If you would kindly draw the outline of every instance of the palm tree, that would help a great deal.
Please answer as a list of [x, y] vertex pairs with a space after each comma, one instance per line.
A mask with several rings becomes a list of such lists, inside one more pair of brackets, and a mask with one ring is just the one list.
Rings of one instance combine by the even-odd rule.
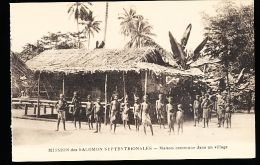
[[[88, 11], [89, 9], [85, 4], [84, 2], [77, 2], [73, 3], [70, 7], [69, 5], [69, 8], [67, 12], [70, 14], [69, 19], [73, 13], [74, 15], [75, 20], [76, 18], [77, 24], [78, 38], [78, 42], [80, 42], [79, 39], [80, 41], [79, 36], [79, 17], [82, 21], [84, 19], [82, 18], [86, 15], [88, 15]], [[90, 2], [86, 2], [90, 5], [92, 5], [92, 3]]]
[[83, 32], [88, 35], [88, 48], [89, 50], [90, 39], [90, 35], [91, 33], [94, 38], [94, 32], [95, 32], [99, 33], [100, 29], [99, 26], [102, 21], [95, 21], [95, 16], [93, 16], [93, 12], [91, 10], [88, 15], [85, 15], [83, 19], [86, 22], [80, 22], [80, 24], [85, 25], [85, 27], [82, 32]]
[[120, 33], [124, 35], [125, 36], [129, 36], [131, 33], [131, 28], [129, 27], [133, 26], [133, 22], [139, 18], [144, 18], [140, 15], [138, 15], [136, 14], [136, 10], [135, 6], [131, 6], [129, 11], [128, 11], [124, 8], [123, 7], [124, 13], [120, 13], [118, 19], [121, 20], [122, 20], [120, 24], [121, 26]]
[[106, 41], [106, 33], [107, 27], [108, 13], [108, 2], [106, 2], [106, 7], [105, 20], [105, 24], [104, 37], [104, 44]]
[[[140, 47], [138, 48], [145, 46], [151, 46], [155, 43], [151, 37], [149, 36], [156, 36], [155, 34], [150, 31], [153, 29], [152, 25], [149, 24], [148, 20], [147, 20], [143, 18], [139, 18], [133, 22], [129, 28], [129, 31], [131, 31], [130, 36], [131, 34], [131, 40], [127, 43], [125, 47], [129, 47], [127, 48], [134, 47]], [[152, 45], [150, 45], [151, 43]]]

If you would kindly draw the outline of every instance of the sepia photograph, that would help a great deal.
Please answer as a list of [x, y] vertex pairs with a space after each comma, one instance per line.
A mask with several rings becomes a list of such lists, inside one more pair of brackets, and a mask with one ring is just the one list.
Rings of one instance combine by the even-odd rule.
[[255, 117], [255, 53], [254, 0], [212, 0], [210, 1], [130, 1], [111, 2], [107, 1], [93, 2], [10, 3], [10, 58], [12, 157], [12, 162], [45, 161], [134, 160], [157, 160], [251, 158], [256, 158]]

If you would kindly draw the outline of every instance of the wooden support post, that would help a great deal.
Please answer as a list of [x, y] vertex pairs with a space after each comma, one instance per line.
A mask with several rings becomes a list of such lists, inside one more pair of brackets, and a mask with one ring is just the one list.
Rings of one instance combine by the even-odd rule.
[[106, 126], [107, 124], [107, 74], [106, 72], [105, 81], [105, 115], [104, 122]]
[[147, 73], [148, 71], [146, 69], [145, 74], [145, 96], [147, 93]]
[[46, 114], [46, 106], [44, 104], [44, 114]]
[[51, 115], [53, 115], [53, 112], [54, 108], [55, 107], [51, 106]]
[[64, 77], [64, 73], [63, 75], [63, 84], [62, 93], [64, 96], [65, 92], [65, 86]]
[[25, 104], [25, 114], [23, 115], [27, 115], [28, 110], [28, 106], [29, 105]]
[[40, 104], [39, 106], [40, 102], [39, 104], [40, 94], [40, 74], [39, 72], [38, 85], [38, 91], [37, 104], [37, 117], [41, 116], [40, 115]]
[[36, 111], [37, 105], [34, 105], [34, 112], [32, 113], [36, 114]]
[[124, 100], [126, 96], [126, 92], [125, 79], [125, 72], [123, 70], [123, 86], [124, 98]]

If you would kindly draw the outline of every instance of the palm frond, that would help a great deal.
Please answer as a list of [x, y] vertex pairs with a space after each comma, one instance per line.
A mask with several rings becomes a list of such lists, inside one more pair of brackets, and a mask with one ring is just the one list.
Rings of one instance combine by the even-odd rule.
[[190, 34], [190, 33], [192, 26], [193, 25], [189, 24], [184, 33], [181, 40], [181, 45], [184, 49], [185, 48], [189, 38]]
[[194, 59], [194, 61], [198, 59], [200, 51], [203, 49], [206, 44], [208, 40], [208, 37], [206, 37], [197, 47], [194, 51], [193, 61]]
[[181, 61], [181, 62], [185, 60], [185, 57], [180, 45], [172, 35], [170, 31], [169, 30], [169, 35], [171, 47], [174, 57], [175, 59], [176, 57], [177, 61]]

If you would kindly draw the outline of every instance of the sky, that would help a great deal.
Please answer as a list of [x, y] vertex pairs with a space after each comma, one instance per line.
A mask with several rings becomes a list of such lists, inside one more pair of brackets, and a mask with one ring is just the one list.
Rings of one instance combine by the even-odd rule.
[[[170, 31], [179, 43], [186, 28], [191, 22], [192, 28], [187, 45], [187, 50], [191, 49], [194, 50], [200, 43], [204, 39], [203, 34], [203, 28], [201, 20], [200, 12], [204, 11], [210, 14], [214, 14], [214, 10], [213, 6], [221, 1], [214, 1], [210, 0], [208, 1], [135, 1], [109, 2], [108, 19], [106, 41], [105, 47], [108, 49], [122, 49], [129, 40], [129, 39], [120, 34], [120, 20], [117, 19], [119, 13], [123, 13], [123, 7], [128, 11], [132, 4], [136, 7], [137, 14], [143, 15], [153, 27], [152, 32], [158, 36], [152, 38], [167, 51], [171, 51], [168, 33]], [[15, 52], [21, 52], [23, 46], [27, 43], [33, 44], [44, 35], [47, 35], [47, 32], [57, 32], [59, 31], [63, 33], [70, 32], [77, 32], [77, 23], [72, 15], [69, 19], [69, 15], [67, 12], [68, 8], [72, 3], [67, 2], [65, 3], [10, 3], [11, 43], [12, 43], [11, 50]], [[104, 39], [105, 14], [106, 2], [93, 2], [90, 7], [97, 21], [103, 21], [100, 25], [101, 32], [95, 34], [95, 36], [90, 38], [90, 49], [96, 48], [95, 47], [96, 40], [100, 42]], [[253, 0], [242, 0], [235, 2], [249, 4]], [[84, 26], [80, 25], [79, 29], [82, 30]], [[87, 48], [87, 43], [85, 43], [85, 44]]]

